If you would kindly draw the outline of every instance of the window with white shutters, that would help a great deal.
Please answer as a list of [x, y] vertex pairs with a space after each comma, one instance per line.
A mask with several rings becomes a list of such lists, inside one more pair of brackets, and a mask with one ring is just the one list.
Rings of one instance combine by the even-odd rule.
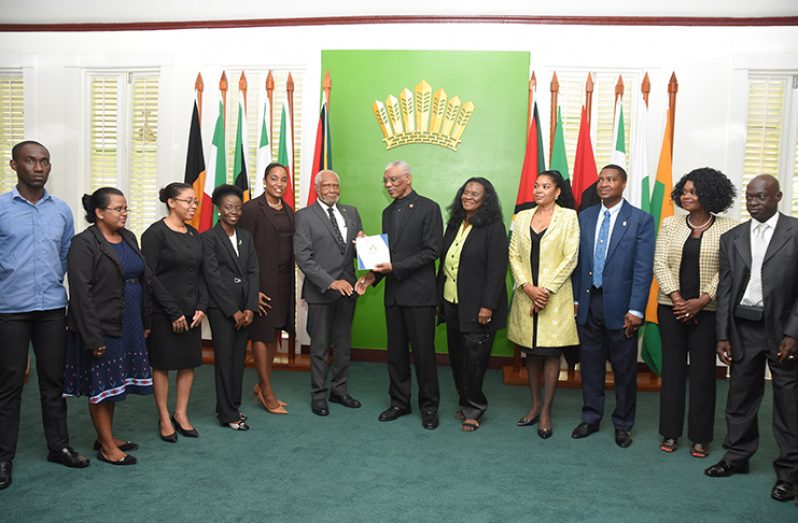
[[88, 140], [90, 191], [105, 186], [117, 187], [125, 193], [130, 211], [127, 227], [139, 236], [158, 217], [157, 181], [159, 76], [157, 72], [147, 71], [126, 72], [122, 71], [88, 72], [88, 88], [90, 112]]
[[784, 74], [750, 73], [749, 78], [748, 103], [742, 182], [740, 187], [741, 209], [741, 218], [746, 220], [749, 216], [745, 207], [744, 195], [746, 186], [751, 179], [760, 174], [770, 174], [779, 178], [785, 195], [781, 205], [781, 211], [795, 214], [798, 209], [798, 184], [795, 179], [798, 174], [796, 131], [797, 121], [792, 117], [794, 104], [798, 103], [798, 87], [794, 75]]
[[22, 73], [18, 71], [0, 71], [0, 194], [10, 191], [17, 181], [16, 173], [10, 168], [11, 150], [14, 145], [25, 139], [24, 132], [24, 86]]

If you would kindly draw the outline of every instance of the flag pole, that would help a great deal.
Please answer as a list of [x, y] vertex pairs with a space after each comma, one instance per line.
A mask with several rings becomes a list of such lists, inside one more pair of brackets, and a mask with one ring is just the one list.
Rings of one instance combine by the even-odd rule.
[[226, 108], [226, 104], [228, 87], [228, 83], [225, 71], [223, 71], [219, 84], [219, 88], [221, 92], [223, 108], [224, 108], [223, 115], [225, 131], [227, 129], [226, 124], [226, 117], [227, 113]]
[[529, 80], [528, 91], [528, 107], [527, 130], [528, 130], [533, 118], [532, 112], [534, 101], [534, 92], [536, 85], [536, 79], [535, 74], [533, 70]]
[[275, 85], [273, 75], [271, 70], [269, 70], [265, 83], [266, 90], [269, 103], [269, 107], [270, 113], [268, 117], [269, 119], [269, 133], [270, 141], [269, 146], [273, 155], [274, 150], [273, 129], [273, 97]]
[[[291, 73], [289, 72], [286, 85], [290, 123], [291, 123], [291, 136], [286, 138], [291, 140], [292, 145], [291, 149], [292, 155], [294, 150], [294, 101], [293, 97], [294, 93], [294, 81]], [[288, 367], [295, 366], [295, 355], [296, 339], [295, 334], [289, 334], [288, 345]], [[294, 157], [289, 159], [291, 170], [289, 174], [289, 182], [291, 185], [293, 199], [294, 197], [293, 207], [297, 206], [297, 198], [294, 190]], [[295, 267], [295, 273], [297, 269]], [[298, 276], [295, 274], [295, 278]], [[295, 319], [296, 322], [296, 314]]]
[[623, 82], [622, 75], [619, 75], [618, 80], [615, 87], [615, 105], [617, 105], [619, 98], [623, 98], [625, 88]]
[[198, 73], [195, 83], [195, 89], [197, 98], [198, 112], [198, 117], [201, 126], [202, 114], [202, 108], [203, 104], [202, 101], [204, 86], [204, 84], [201, 73]]
[[678, 90], [678, 82], [674, 72], [673, 71], [668, 85], [669, 103], [669, 107], [668, 116], [670, 120], [670, 129], [671, 137], [670, 135], [671, 149], [671, 161], [673, 156], [674, 136], [675, 120], [676, 98]]
[[650, 90], [650, 82], [648, 73], [646, 72], [643, 79], [641, 86], [641, 91], [646, 107], [648, 107]]
[[330, 75], [329, 70], [327, 70], [324, 77], [323, 82], [323, 92], [325, 93], [327, 108], [327, 112], [329, 116], [330, 101], [331, 97], [331, 90], [332, 84]]
[[559, 82], [555, 71], [552, 76], [552, 79], [550, 84], [551, 100], [550, 129], [550, 154], [549, 159], [551, 160], [553, 153], [553, 148], [556, 130], [558, 111]]
[[238, 85], [239, 85], [240, 96], [243, 96], [243, 101], [244, 109], [245, 113], [247, 109], [247, 93], [248, 83], [244, 72], [243, 70], [240, 76]]
[[592, 103], [592, 97], [594, 89], [594, 84], [591, 73], [588, 73], [587, 80], [585, 86], [585, 91], [586, 95], [585, 102], [587, 125], [589, 129], [591, 121]]

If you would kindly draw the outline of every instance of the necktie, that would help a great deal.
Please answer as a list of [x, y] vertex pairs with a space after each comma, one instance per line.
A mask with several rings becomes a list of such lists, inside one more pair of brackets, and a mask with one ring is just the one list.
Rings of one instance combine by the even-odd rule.
[[598, 242], [595, 249], [593, 264], [593, 286], [597, 288], [601, 288], [603, 283], [603, 273], [608, 244], [610, 220], [610, 214], [609, 210], [605, 210], [603, 214], [603, 220], [599, 229]]
[[768, 227], [767, 223], [758, 224], [754, 232], [754, 241], [752, 245], [752, 260], [751, 273], [748, 286], [748, 296], [751, 302], [756, 305], [761, 304], [763, 300], [761, 274], [763, 262], [767, 247], [765, 234]]
[[337, 221], [334, 214], [332, 206], [328, 210], [329, 215], [332, 227], [334, 231], [335, 237], [342, 248], [344, 245], [344, 241]]

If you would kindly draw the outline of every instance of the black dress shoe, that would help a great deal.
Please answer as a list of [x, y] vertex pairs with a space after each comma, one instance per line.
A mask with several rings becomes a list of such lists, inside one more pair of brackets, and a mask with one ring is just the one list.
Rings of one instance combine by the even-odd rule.
[[535, 425], [538, 421], [539, 419], [539, 413], [538, 415], [531, 419], [526, 419], [528, 418], [523, 417], [516, 422], [516, 426], [518, 427], [522, 427]]
[[102, 451], [98, 451], [97, 456], [98, 460], [114, 465], [121, 466], [134, 465], [137, 463], [137, 459], [133, 456], [129, 454], [125, 455], [123, 459], [116, 461], [110, 460], [103, 455]]
[[312, 412], [319, 416], [329, 416], [329, 411], [327, 403], [325, 400], [313, 400], [311, 403]]
[[393, 421], [399, 418], [399, 417], [407, 415], [411, 413], [411, 409], [397, 406], [391, 406], [380, 414], [378, 418], [379, 422], [386, 422]]
[[747, 474], [749, 471], [749, 466], [748, 462], [744, 462], [740, 465], [732, 465], [722, 461], [721, 461], [711, 466], [704, 471], [707, 476], [714, 477], [727, 477], [736, 474]]
[[[139, 448], [138, 444], [131, 441], [126, 441], [117, 447], [122, 451], [127, 452], [132, 450], [136, 450]], [[94, 443], [93, 447], [95, 451], [99, 451], [101, 448], [101, 442], [97, 439]]]
[[550, 438], [553, 434], [553, 429], [549, 428], [549, 429], [538, 428], [537, 432], [538, 436], [542, 439], [546, 439]]
[[0, 490], [4, 489], [9, 487], [12, 482], [12, 461], [6, 461], [4, 462], [0, 462]]
[[581, 439], [586, 437], [598, 431], [600, 427], [596, 424], [589, 424], [582, 421], [572, 432], [571, 437], [575, 439]]
[[422, 413], [422, 427], [428, 430], [432, 430], [436, 429], [439, 425], [439, 420], [438, 416], [437, 411], [429, 410], [423, 410]]
[[615, 431], [615, 441], [618, 446], [622, 448], [628, 448], [632, 444], [633, 440], [631, 432], [617, 429]]
[[47, 460], [52, 462], [59, 463], [71, 468], [83, 468], [89, 465], [89, 459], [79, 453], [70, 447], [68, 446], [58, 451], [50, 451], [47, 456]]
[[198, 431], [194, 428], [190, 429], [186, 429], [181, 426], [176, 420], [173, 413], [170, 419], [177, 430], [182, 436], [191, 438], [195, 438], [199, 437]]
[[340, 404], [348, 408], [360, 408], [362, 405], [360, 401], [354, 398], [348, 394], [342, 396], [330, 394], [329, 401], [331, 402]]
[[790, 482], [782, 480], [777, 480], [771, 492], [771, 496], [774, 500], [785, 502], [796, 498], [796, 489], [794, 484]]

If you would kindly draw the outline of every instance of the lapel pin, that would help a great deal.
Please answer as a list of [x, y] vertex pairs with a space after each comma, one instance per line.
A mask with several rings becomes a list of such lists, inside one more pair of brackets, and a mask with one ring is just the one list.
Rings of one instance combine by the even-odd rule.
[[622, 224], [623, 227], [626, 227], [627, 225], [627, 221], [623, 221]]
[[409, 204], [409, 208], [413, 208], [414, 204], [410, 203], [412, 204]]

